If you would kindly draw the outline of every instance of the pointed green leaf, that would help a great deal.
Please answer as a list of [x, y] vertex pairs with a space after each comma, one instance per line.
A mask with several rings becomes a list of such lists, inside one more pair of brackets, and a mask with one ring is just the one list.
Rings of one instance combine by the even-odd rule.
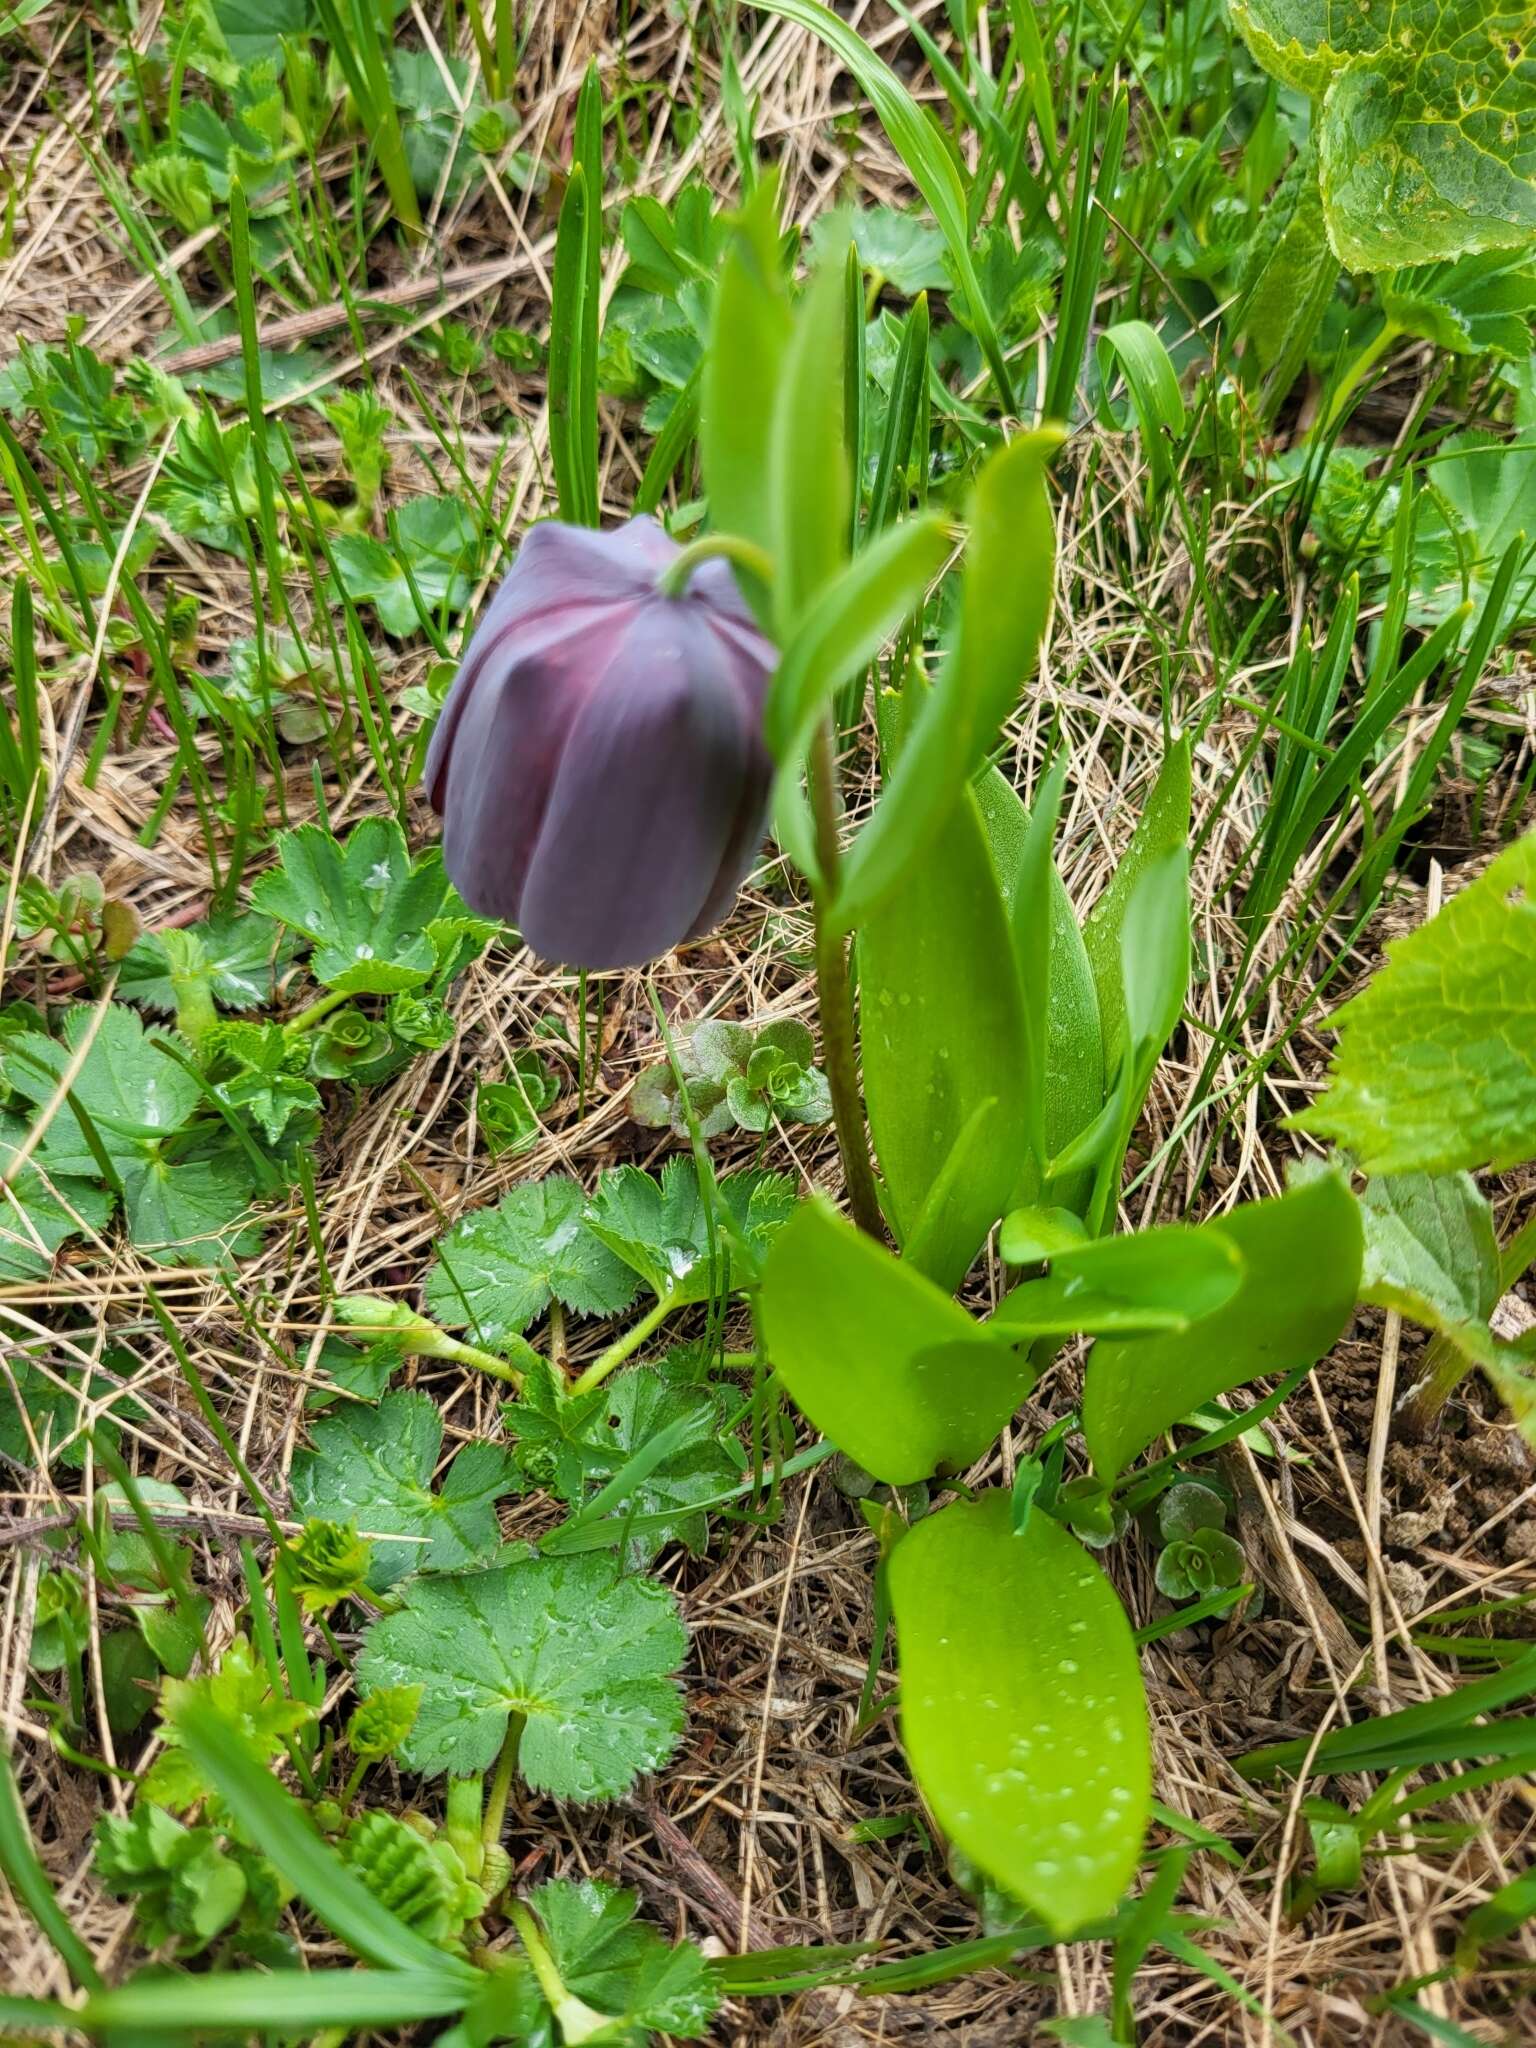
[[1097, 990], [1107, 1071], [1112, 1071], [1124, 1044], [1125, 998], [1121, 959], [1122, 934], [1131, 900], [1144, 873], [1158, 858], [1184, 846], [1188, 841], [1191, 799], [1191, 753], [1189, 740], [1181, 735], [1171, 741], [1124, 856], [1084, 926], [1084, 942]]

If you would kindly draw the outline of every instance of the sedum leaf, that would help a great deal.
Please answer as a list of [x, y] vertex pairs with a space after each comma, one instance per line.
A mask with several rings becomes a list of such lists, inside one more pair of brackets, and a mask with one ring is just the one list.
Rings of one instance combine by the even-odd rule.
[[404, 1766], [427, 1775], [480, 1773], [492, 1766], [514, 1712], [525, 1716], [518, 1765], [529, 1786], [563, 1799], [588, 1800], [621, 1797], [639, 1773], [659, 1767], [675, 1749], [684, 1718], [675, 1673], [688, 1644], [672, 1595], [654, 1580], [615, 1578], [612, 1560], [600, 1557], [519, 1558], [490, 1570], [415, 1581], [404, 1589], [401, 1608], [367, 1630], [356, 1676], [364, 1697], [380, 1686], [423, 1685], [421, 1711], [398, 1751]]
[[469, 1444], [457, 1453], [436, 1492], [431, 1485], [443, 1437], [443, 1419], [435, 1403], [425, 1394], [401, 1391], [385, 1395], [377, 1408], [349, 1406], [312, 1427], [313, 1448], [294, 1457], [291, 1484], [295, 1506], [302, 1515], [353, 1524], [373, 1542], [366, 1584], [380, 1593], [417, 1569], [453, 1570], [486, 1561], [499, 1545], [495, 1501], [513, 1488], [514, 1468], [507, 1447], [487, 1443]]
[[455, 1224], [439, 1243], [437, 1259], [425, 1277], [425, 1304], [429, 1314], [452, 1329], [471, 1325], [482, 1343], [495, 1344], [520, 1333], [555, 1299], [582, 1315], [613, 1315], [630, 1304], [636, 1292], [635, 1275], [586, 1223], [586, 1199], [577, 1183], [561, 1175], [514, 1185], [495, 1207], [476, 1211]]
[[1142, 1682], [1128, 1620], [1114, 1590], [1077, 1540], [1046, 1514], [1035, 1512], [1015, 1534], [1007, 1492], [997, 1489], [926, 1518], [899, 1542], [887, 1566], [900, 1655], [903, 1741], [918, 1783], [937, 1820], [967, 1858], [1032, 1909], [1061, 1937], [1114, 1910], [1137, 1865], [1149, 1809], [1150, 1756]]
[[1330, 236], [1339, 258], [1352, 270], [1377, 270], [1527, 244], [1536, 228], [1536, 11], [1531, 0], [1231, 0], [1233, 17], [1260, 64], [1275, 77], [1317, 98], [1321, 183]]
[[1292, 1124], [1347, 1146], [1367, 1173], [1388, 1174], [1506, 1168], [1536, 1157], [1536, 833], [1510, 847], [1429, 922], [1388, 946], [1387, 962], [1361, 993], [1335, 1013], [1332, 1025], [1340, 1035], [1328, 1087]]

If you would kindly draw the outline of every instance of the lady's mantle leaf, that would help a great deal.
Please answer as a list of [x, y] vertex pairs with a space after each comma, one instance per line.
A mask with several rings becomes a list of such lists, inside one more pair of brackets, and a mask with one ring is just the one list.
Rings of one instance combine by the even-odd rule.
[[1337, 0], [1232, 0], [1233, 15], [1259, 62], [1281, 80], [1321, 98], [1319, 129], [1322, 187], [1330, 235], [1340, 259], [1353, 270], [1381, 270], [1527, 243], [1536, 230], [1536, 11], [1529, 0]]
[[[189, 935], [201, 943], [201, 975], [214, 1001], [227, 1010], [244, 1011], [260, 1008], [272, 1000], [275, 975], [293, 962], [298, 943], [267, 916], [254, 914], [220, 915], [189, 928]], [[179, 1000], [165, 941], [158, 932], [144, 933], [122, 964], [116, 994], [145, 1008], [169, 1013], [177, 1009]]]
[[425, 985], [464, 932], [475, 931], [482, 946], [493, 928], [470, 914], [447, 879], [436, 849], [412, 860], [399, 826], [392, 820], [369, 818], [360, 823], [342, 844], [318, 823], [302, 826], [279, 840], [279, 867], [259, 877], [251, 893], [254, 907], [305, 934], [316, 946], [311, 965], [315, 978], [331, 989], [350, 994], [391, 994]]
[[519, 1558], [493, 1570], [417, 1581], [405, 1589], [402, 1608], [371, 1627], [356, 1671], [361, 1692], [414, 1683], [424, 1687], [420, 1714], [399, 1752], [406, 1767], [426, 1774], [483, 1772], [493, 1764], [513, 1712], [526, 1717], [518, 1764], [529, 1786], [561, 1798], [585, 1800], [620, 1797], [641, 1772], [659, 1767], [674, 1751], [683, 1723], [683, 1703], [673, 1675], [687, 1648], [686, 1634], [668, 1589], [648, 1579], [615, 1579], [611, 1558]]
[[[586, 1216], [592, 1233], [643, 1280], [656, 1297], [674, 1307], [708, 1299], [727, 1279], [711, 1262], [707, 1206], [693, 1161], [676, 1159], [667, 1162], [659, 1181], [635, 1167], [623, 1166], [604, 1174]], [[731, 1285], [755, 1283], [770, 1240], [795, 1207], [794, 1186], [787, 1176], [763, 1171], [727, 1175], [718, 1182], [721, 1212], [717, 1220], [717, 1250], [728, 1258]]]
[[1428, 923], [1389, 946], [1387, 965], [1331, 1020], [1340, 1037], [1328, 1089], [1292, 1122], [1349, 1148], [1367, 1174], [1385, 1174], [1507, 1168], [1536, 1157], [1536, 833], [1514, 844]]
[[500, 1540], [494, 1502], [513, 1485], [513, 1464], [506, 1448], [486, 1443], [468, 1445], [457, 1454], [436, 1493], [431, 1484], [443, 1436], [442, 1416], [427, 1395], [404, 1391], [386, 1395], [377, 1409], [350, 1407], [312, 1428], [313, 1449], [295, 1457], [291, 1481], [295, 1507], [305, 1516], [354, 1523], [364, 1535], [375, 1538], [399, 1535], [411, 1541], [374, 1541], [367, 1581], [374, 1591], [383, 1591], [418, 1569], [452, 1570], [487, 1560]]
[[635, 1922], [637, 1896], [595, 1879], [577, 1883], [555, 1879], [536, 1888], [527, 1900], [542, 1925], [558, 1973], [567, 1990], [596, 2011], [619, 2022], [611, 2037], [605, 2028], [601, 2039], [633, 2039], [625, 2029], [643, 2029], [687, 2039], [702, 2038], [721, 1998], [704, 1956], [691, 1941], [670, 1946], [655, 1929]]
[[514, 1185], [497, 1205], [462, 1218], [439, 1243], [438, 1257], [425, 1278], [426, 1311], [450, 1327], [472, 1326], [480, 1342], [492, 1345], [521, 1332], [555, 1299], [583, 1315], [612, 1315], [628, 1306], [638, 1289], [635, 1274], [587, 1225], [583, 1190], [563, 1175]]

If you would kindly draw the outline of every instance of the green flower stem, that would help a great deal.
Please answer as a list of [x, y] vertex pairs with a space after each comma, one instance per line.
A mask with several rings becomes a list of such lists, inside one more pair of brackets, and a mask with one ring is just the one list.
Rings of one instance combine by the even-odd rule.
[[570, 1391], [573, 1396], [583, 1394], [598, 1386], [621, 1364], [635, 1352], [672, 1312], [673, 1303], [659, 1299], [651, 1310], [599, 1355], [573, 1382]]
[[766, 585], [771, 585], [773, 578], [773, 563], [767, 551], [742, 537], [729, 534], [708, 534], [686, 545], [657, 579], [657, 589], [664, 596], [677, 599], [683, 595], [695, 569], [706, 560], [723, 557], [747, 571]]
[[[1390, 320], [1385, 320], [1378, 334], [1360, 350], [1333, 395], [1318, 425], [1325, 434], [1338, 423], [1358, 387], [1381, 356], [1400, 338], [1402, 331]], [[1311, 439], [1310, 431], [1303, 439]]]
[[824, 720], [813, 739], [810, 756], [810, 791], [820, 875], [813, 900], [816, 974], [826, 1070], [850, 1211], [858, 1227], [878, 1240], [884, 1240], [883, 1223], [869, 1147], [865, 1112], [859, 1079], [853, 1002], [846, 938], [831, 929], [829, 912], [836, 895], [840, 868], [839, 809], [833, 734], [830, 720]]
[[293, 1018], [288, 1021], [285, 1028], [291, 1031], [307, 1030], [332, 1011], [351, 999], [345, 992], [331, 990]]

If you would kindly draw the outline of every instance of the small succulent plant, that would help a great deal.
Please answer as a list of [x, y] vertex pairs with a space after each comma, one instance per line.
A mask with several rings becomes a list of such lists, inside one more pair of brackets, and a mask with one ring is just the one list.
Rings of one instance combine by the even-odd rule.
[[[826, 1078], [815, 1065], [813, 1035], [803, 1023], [790, 1019], [769, 1023], [756, 1031], [742, 1023], [713, 1019], [702, 1023], [679, 1050], [679, 1064], [690, 1107], [704, 1137], [717, 1136], [734, 1127], [761, 1133], [775, 1120], [819, 1125], [831, 1118], [832, 1106]], [[678, 1075], [668, 1061], [643, 1071], [635, 1084], [630, 1106], [637, 1122], [688, 1137], [688, 1121]]]

